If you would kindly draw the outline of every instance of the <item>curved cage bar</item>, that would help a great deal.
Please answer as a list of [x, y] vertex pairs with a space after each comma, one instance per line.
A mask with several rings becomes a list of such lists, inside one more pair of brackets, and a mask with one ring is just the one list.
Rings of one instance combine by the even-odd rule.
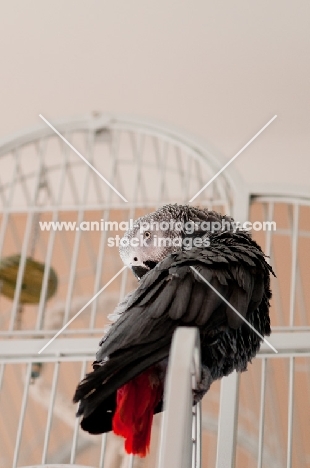
[[[116, 229], [112, 222], [128, 221], [156, 209], [165, 203], [186, 203], [221, 168], [221, 162], [212, 151], [195, 139], [166, 126], [140, 119], [107, 115], [92, 115], [86, 117], [52, 122], [54, 128], [127, 199], [127, 204], [45, 123], [32, 130], [23, 132], [0, 143], [0, 201], [2, 212], [0, 235], [0, 256], [7, 261], [18, 253], [16, 284], [13, 299], [1, 294], [0, 337], [3, 351], [0, 378], [2, 383], [1, 396], [2, 405], [10, 396], [12, 381], [16, 389], [12, 401], [15, 417], [10, 419], [4, 407], [4, 418], [0, 425], [0, 433], [4, 433], [7, 440], [0, 464], [16, 466], [34, 463], [79, 463], [97, 466], [118, 466], [127, 462], [123, 455], [121, 440], [111, 437], [93, 437], [79, 431], [71, 398], [76, 383], [90, 366], [100, 337], [104, 332], [108, 314], [112, 312], [119, 299], [129, 290], [136, 287], [136, 282], [124, 271], [86, 308], [40, 356], [35, 357], [41, 342], [45, 343], [118, 273], [122, 266], [116, 245], [109, 247], [109, 241], [124, 232]], [[238, 182], [230, 171], [222, 175], [199, 196], [196, 203], [223, 212], [231, 212]], [[37, 304], [22, 304], [21, 300], [23, 287], [28, 284], [24, 277], [27, 267], [28, 257], [44, 265], [41, 294]], [[74, 339], [80, 354], [65, 360], [66, 352], [62, 348], [62, 339]], [[48, 300], [48, 273], [52, 267], [58, 277], [58, 287], [55, 295]], [[89, 354], [84, 342], [85, 337], [95, 337]], [[140, 461], [132, 458], [128, 462], [138, 468]], [[155, 423], [153, 440], [156, 447], [157, 422]], [[11, 420], [9, 427], [4, 426], [7, 419]], [[57, 229], [48, 223], [58, 223]], [[38, 432], [43, 423], [45, 430]], [[4, 285], [0, 283], [0, 290], [4, 291]]]
[[[187, 203], [225, 163], [215, 151], [199, 140], [162, 124], [132, 117], [100, 114], [51, 123], [127, 200], [126, 204], [48, 125], [42, 124], [35, 129], [21, 133], [0, 143], [0, 203], [1, 209], [0, 250], [6, 276], [0, 278], [0, 408], [1, 466], [12, 467], [69, 463], [108, 468], [155, 468], [161, 417], [155, 417], [151, 454], [143, 463], [139, 458], [124, 457], [121, 440], [112, 436], [91, 436], [80, 430], [71, 399], [76, 384], [90, 367], [100, 338], [108, 321], [107, 317], [127, 291], [136, 287], [136, 281], [125, 271], [108, 283], [122, 268], [115, 239], [123, 233], [113, 222], [126, 222], [153, 210], [165, 203]], [[310, 196], [293, 189], [270, 190], [264, 187], [248, 187], [230, 166], [191, 203], [232, 215], [239, 221], [249, 220], [254, 223], [276, 222], [276, 230], [253, 229], [253, 235], [269, 256], [277, 275], [272, 281], [272, 333], [270, 340], [281, 352], [276, 356], [264, 348], [245, 374], [231, 376], [213, 384], [201, 405], [202, 415], [202, 468], [235, 466], [280, 467], [309, 466], [309, 428], [310, 356], [308, 342], [310, 327], [309, 271], [310, 253]], [[43, 266], [41, 273], [42, 286], [36, 303], [24, 303], [22, 292], [30, 286], [26, 276], [29, 258]], [[107, 284], [109, 284], [40, 356], [39, 350]], [[57, 276], [57, 292], [49, 298], [49, 273], [52, 267]], [[12, 298], [4, 294], [8, 279], [16, 281]], [[193, 437], [199, 439], [197, 428], [194, 424]]]
[[[127, 222], [166, 203], [186, 203], [210, 178], [221, 165], [210, 151], [204, 150], [196, 143], [174, 131], [142, 121], [126, 118], [103, 116], [54, 123], [55, 127], [129, 202], [125, 202], [47, 125], [20, 135], [0, 145], [0, 202], [3, 213], [0, 234], [0, 255], [14, 255], [17, 251], [21, 256], [12, 310], [11, 304], [4, 301], [1, 328], [1, 335], [40, 335], [43, 327], [47, 336], [52, 334], [69, 320], [75, 311], [103, 286], [111, 271], [116, 273], [121, 265], [117, 253], [117, 236], [121, 236], [123, 232], [116, 228], [116, 222]], [[19, 326], [19, 309], [23, 275], [27, 257], [34, 257], [45, 264], [44, 279], [38, 307], [25, 305], [23, 309], [32, 319], [26, 328]], [[198, 204], [226, 212], [231, 212], [233, 204], [233, 190], [227, 174], [221, 176], [196, 199]], [[63, 332], [67, 334], [95, 332], [102, 334], [103, 322], [97, 312], [100, 298], [91, 305], [91, 313], [73, 324]], [[47, 303], [47, 291], [48, 271], [52, 265], [59, 273], [57, 300]], [[126, 289], [126, 272], [116, 283], [123, 296]]]
[[200, 343], [198, 330], [194, 328], [184, 327], [179, 327], [174, 334], [172, 342], [165, 387], [164, 410], [161, 433], [161, 442], [159, 455], [158, 468], [201, 468], [201, 437], [200, 432], [201, 426], [200, 417], [200, 402], [192, 411], [192, 391], [196, 389], [201, 377], [200, 350]]
[[[251, 463], [255, 461], [258, 468], [269, 465], [283, 467], [308, 466], [309, 459], [309, 450], [307, 440], [310, 434], [307, 415], [310, 410], [307, 396], [310, 391], [310, 361], [309, 357], [310, 329], [309, 263], [310, 259], [310, 196], [300, 190], [295, 190], [288, 187], [286, 192], [275, 187], [254, 188], [250, 191], [249, 208], [249, 220], [262, 226], [266, 223], [265, 229], [253, 230], [253, 235], [268, 256], [277, 276], [271, 278], [271, 286], [273, 293], [271, 304], [271, 320], [273, 333], [269, 339], [279, 351], [279, 355], [275, 355], [263, 345], [259, 356], [262, 360], [256, 359], [250, 367], [248, 372], [240, 375], [240, 383], [238, 395], [239, 409], [236, 434], [237, 440], [236, 463]], [[240, 439], [246, 440], [246, 433], [254, 435], [256, 443], [251, 445], [252, 457], [245, 455], [245, 450], [241, 448]], [[270, 226], [271, 221], [275, 226]], [[249, 394], [249, 388], [253, 389]]]

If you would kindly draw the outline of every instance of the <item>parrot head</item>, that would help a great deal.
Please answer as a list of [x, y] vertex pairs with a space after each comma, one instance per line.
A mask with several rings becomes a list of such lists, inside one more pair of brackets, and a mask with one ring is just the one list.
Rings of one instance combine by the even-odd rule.
[[[137, 278], [139, 279], [170, 254], [180, 251], [184, 248], [191, 248], [191, 243], [186, 246], [184, 240], [189, 241], [195, 237], [209, 234], [223, 230], [223, 220], [225, 223], [225, 230], [232, 230], [234, 220], [228, 216], [223, 216], [216, 212], [187, 205], [175, 205], [166, 205], [154, 212], [142, 217], [138, 218], [131, 229], [126, 232], [121, 240], [119, 250], [122, 261], [126, 266], [130, 267]], [[204, 222], [208, 225], [202, 228]]]
[[163, 213], [154, 212], [146, 216], [139, 218], [135, 221], [134, 226], [126, 232], [121, 240], [119, 250], [120, 256], [124, 264], [130, 268], [139, 280], [145, 274], [157, 265], [161, 261], [170, 254], [182, 250], [182, 240], [180, 231], [174, 227], [176, 220], [167, 216], [163, 217]]

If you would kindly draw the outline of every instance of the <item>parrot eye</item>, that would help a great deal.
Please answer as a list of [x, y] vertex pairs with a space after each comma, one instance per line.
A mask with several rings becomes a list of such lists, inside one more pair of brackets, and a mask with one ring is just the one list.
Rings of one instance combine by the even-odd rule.
[[149, 238], [151, 237], [151, 233], [149, 231], [145, 231], [144, 233], [144, 237], [148, 239]]

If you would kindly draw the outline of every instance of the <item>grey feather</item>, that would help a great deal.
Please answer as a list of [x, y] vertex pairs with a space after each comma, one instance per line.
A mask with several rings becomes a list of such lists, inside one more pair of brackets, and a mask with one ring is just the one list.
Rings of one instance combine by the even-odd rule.
[[[126, 239], [140, 238], [144, 236], [140, 228], [144, 222], [173, 220], [180, 223], [225, 222], [226, 228], [211, 229], [207, 233], [211, 246], [194, 247], [188, 250], [178, 246], [160, 246], [154, 244], [155, 235], [161, 234], [167, 239], [206, 237], [206, 232], [199, 230], [189, 235], [183, 230], [156, 231], [149, 236], [150, 240], [147, 246], [121, 247], [120, 254], [125, 264], [132, 268], [137, 265], [147, 273], [140, 280], [136, 290], [131, 293], [120, 304], [113, 315], [116, 320], [110, 327], [105, 337], [101, 340], [93, 371], [78, 385], [74, 398], [75, 402], [81, 401], [78, 414], [83, 415], [82, 426], [85, 430], [95, 433], [111, 430], [111, 415], [115, 410], [117, 389], [150, 366], [157, 366], [164, 378], [163, 369], [166, 365], [173, 333], [178, 326], [195, 326], [200, 330], [203, 379], [194, 400], [200, 399], [214, 380], [228, 374], [234, 370], [245, 371], [248, 363], [259, 349], [262, 340], [222, 301], [221, 296], [227, 300], [263, 335], [270, 335], [269, 303], [270, 297], [270, 277], [273, 273], [261, 249], [248, 233], [238, 230], [234, 232], [232, 218], [215, 212], [183, 205], [166, 205], [160, 209], [137, 220], [134, 227], [125, 234]], [[215, 293], [189, 266], [194, 267], [220, 294]], [[155, 411], [161, 411], [161, 403]]]

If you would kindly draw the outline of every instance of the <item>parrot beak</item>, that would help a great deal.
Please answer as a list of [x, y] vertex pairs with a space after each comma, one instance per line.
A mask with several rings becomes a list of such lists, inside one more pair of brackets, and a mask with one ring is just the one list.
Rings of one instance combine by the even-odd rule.
[[134, 274], [138, 279], [139, 281], [149, 270], [150, 272], [150, 269], [146, 267], [140, 266], [131, 266], [131, 268]]
[[145, 274], [156, 266], [158, 262], [150, 261], [146, 261], [142, 263], [144, 264], [142, 265], [135, 265], [137, 266], [132, 265], [131, 268], [136, 277], [140, 280]]

